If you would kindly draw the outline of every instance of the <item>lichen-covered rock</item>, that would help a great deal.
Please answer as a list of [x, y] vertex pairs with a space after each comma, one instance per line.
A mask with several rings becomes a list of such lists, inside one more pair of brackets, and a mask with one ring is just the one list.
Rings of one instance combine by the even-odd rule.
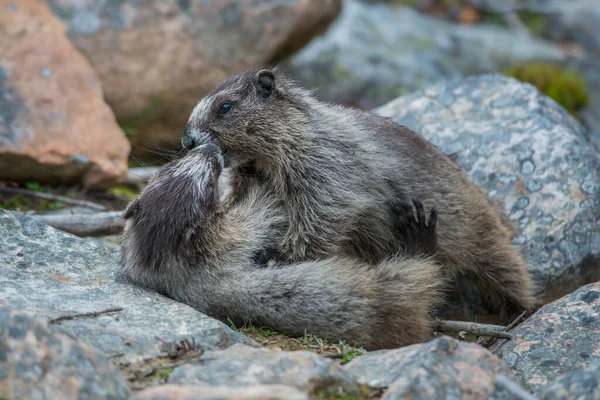
[[280, 385], [255, 385], [240, 387], [216, 386], [205, 384], [185, 385], [178, 385], [169, 384], [147, 389], [132, 397], [132, 400], [308, 400], [308, 393], [288, 386]]
[[541, 400], [571, 400], [575, 399], [586, 400], [600, 400], [600, 365], [594, 368], [568, 373], [562, 376], [543, 387], [537, 393], [537, 397]]
[[200, 362], [177, 367], [170, 376], [169, 383], [191, 385], [199, 383], [236, 387], [260, 384], [280, 384], [289, 386], [309, 392], [322, 387], [336, 387], [344, 389], [348, 393], [352, 393], [358, 390], [357, 384], [347, 372], [335, 361], [313, 353], [305, 351], [286, 352], [252, 348], [241, 344], [237, 344], [225, 350], [207, 352]]
[[67, 24], [69, 37], [96, 70], [102, 82], [106, 99], [126, 128], [138, 130], [131, 138], [135, 151], [138, 145], [162, 144], [171, 147], [178, 142], [192, 108], [203, 94], [229, 76], [249, 68], [275, 62], [305, 45], [312, 37], [325, 30], [341, 9], [342, 0], [244, 0], [234, 1], [212, 0], [205, 1], [189, 0], [114, 1], [47, 0], [53, 12]]
[[120, 371], [113, 366], [104, 354], [86, 345], [78, 343], [65, 334], [42, 323], [27, 315], [7, 307], [0, 307], [0, 399], [127, 399], [129, 395], [126, 381]]
[[448, 154], [456, 154], [458, 163], [476, 184], [488, 191], [489, 196], [516, 229], [514, 243], [521, 248], [537, 286], [539, 299], [546, 303], [562, 296], [585, 284], [600, 280], [600, 157], [585, 139], [581, 125], [553, 101], [539, 93], [535, 88], [512, 79], [495, 75], [487, 75], [442, 83], [393, 101], [377, 110], [381, 114], [389, 117], [421, 134]]
[[104, 102], [101, 84], [96, 74], [88, 62], [72, 45], [66, 35], [66, 27], [56, 19], [42, 0], [2, 1], [0, 3], [0, 180], [77, 183], [81, 182], [87, 186], [104, 186], [114, 183], [126, 175], [130, 145], [108, 105]]
[[384, 394], [384, 399], [395, 399], [412, 398], [425, 399], [448, 398], [488, 398], [496, 396], [495, 389], [495, 379], [497, 375], [503, 375], [513, 381], [514, 375], [510, 368], [500, 359], [479, 345], [455, 340], [445, 335], [427, 343], [409, 346], [400, 349], [369, 352], [346, 365], [347, 372], [355, 376], [359, 383], [379, 388], [389, 387]]
[[325, 100], [351, 104], [370, 109], [411, 91], [423, 88], [442, 80], [487, 72], [494, 72], [512, 63], [533, 60], [559, 61], [563, 59], [563, 53], [555, 46], [497, 26], [483, 25], [456, 25], [417, 12], [413, 9], [383, 2], [367, 2], [356, 0], [346, 0], [341, 14], [323, 37], [316, 38], [307, 46], [285, 63], [285, 68], [296, 78], [306, 86], [317, 89], [318, 96]]
[[18, 213], [10, 213], [0, 209], [0, 305], [10, 305], [44, 320], [65, 315], [101, 311], [112, 308], [123, 308], [122, 311], [93, 317], [77, 318], [60, 322], [61, 328], [72, 337], [88, 344], [110, 355], [124, 353], [118, 361], [131, 362], [161, 354], [161, 343], [156, 336], [168, 341], [187, 338], [208, 349], [221, 349], [238, 342], [253, 343], [242, 335], [232, 330], [224, 324], [202, 314], [187, 306], [150, 291], [122, 282], [118, 274], [118, 254], [101, 247], [91, 242], [56, 230]]
[[505, 342], [496, 352], [516, 373], [531, 390], [536, 391], [542, 386], [565, 373], [600, 365], [600, 282], [585, 286], [561, 299], [546, 305], [512, 332], [514, 336], [513, 340]]

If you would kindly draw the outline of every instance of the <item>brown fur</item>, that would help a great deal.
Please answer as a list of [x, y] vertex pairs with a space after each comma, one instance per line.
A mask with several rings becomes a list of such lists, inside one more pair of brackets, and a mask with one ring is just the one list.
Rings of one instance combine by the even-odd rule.
[[[481, 189], [472, 183], [459, 166], [424, 138], [406, 128], [375, 114], [321, 102], [275, 70], [252, 70], [227, 80], [201, 101], [192, 113], [182, 141], [184, 147], [191, 148], [204, 143], [215, 143], [224, 150], [228, 164], [232, 167], [234, 186], [232, 201], [239, 201], [255, 180], [247, 180], [248, 170], [262, 176], [261, 184], [283, 202], [287, 213], [288, 225], [279, 247], [282, 256], [295, 261], [317, 259], [336, 254], [358, 257], [370, 263], [376, 263], [401, 249], [390, 215], [389, 200], [398, 196], [403, 199], [420, 198], [430, 207], [435, 203], [440, 213], [437, 258], [451, 276], [470, 275], [478, 285], [492, 310], [503, 312], [506, 318], [533, 305], [532, 285], [521, 256], [511, 242], [509, 232]], [[233, 106], [226, 112], [221, 112], [224, 102]]]
[[279, 242], [287, 224], [285, 210], [280, 200], [257, 183], [248, 188], [244, 198], [228, 207], [220, 202], [217, 182], [223, 164], [218, 147], [207, 145], [192, 151], [184, 158], [163, 167], [139, 197], [130, 204], [126, 212], [127, 225], [124, 233], [121, 262], [123, 272], [134, 283], [150, 288], [189, 305], [206, 314], [224, 321], [228, 318], [239, 324], [249, 321], [292, 335], [301, 335], [307, 331], [334, 342], [342, 339], [369, 349], [393, 348], [425, 341], [430, 338], [429, 314], [437, 303], [439, 289], [442, 283], [438, 266], [423, 253], [434, 251], [431, 245], [435, 246], [435, 214], [431, 216], [428, 227], [422, 215], [413, 218], [412, 208], [400, 203], [395, 204], [396, 222], [404, 225], [404, 230], [415, 233], [410, 237], [409, 256], [392, 256], [374, 266], [350, 257], [335, 256], [316, 261], [294, 262], [285, 265], [277, 264], [267, 267], [257, 265], [253, 258], [256, 253]]

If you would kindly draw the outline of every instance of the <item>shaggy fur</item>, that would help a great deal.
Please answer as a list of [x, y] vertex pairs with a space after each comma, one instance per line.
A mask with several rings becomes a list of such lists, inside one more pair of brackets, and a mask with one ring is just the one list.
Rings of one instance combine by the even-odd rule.
[[[358, 258], [370, 263], [377, 263], [402, 249], [395, 229], [388, 200], [398, 197], [405, 200], [413, 197], [423, 199], [427, 208], [435, 204], [439, 212], [437, 259], [450, 276], [469, 275], [475, 280], [492, 311], [501, 311], [505, 319], [533, 305], [532, 284], [518, 250], [510, 243], [510, 232], [486, 198], [484, 192], [470, 181], [457, 164], [421, 136], [387, 118], [372, 113], [321, 102], [275, 70], [251, 70], [224, 82], [200, 102], [191, 115], [181, 144], [188, 149], [207, 143], [217, 144], [224, 152], [227, 164], [231, 167], [234, 186], [232, 201], [242, 200], [255, 179], [247, 180], [249, 170], [261, 175], [263, 184], [286, 208], [287, 228], [278, 247], [282, 257], [296, 261], [313, 260], [337, 254]], [[225, 102], [232, 106], [225, 113], [222, 106]]]
[[[402, 231], [412, 232], [410, 258], [396, 256], [382, 261], [375, 266], [347, 257], [331, 257], [320, 261], [298, 262], [267, 267], [256, 265], [254, 254], [279, 242], [287, 224], [285, 210], [279, 198], [255, 184], [248, 189], [244, 199], [227, 208], [220, 202], [217, 182], [223, 163], [217, 147], [209, 144], [192, 151], [183, 159], [163, 167], [140, 196], [130, 204], [126, 212], [127, 223], [124, 234], [121, 263], [123, 271], [133, 282], [155, 290], [211, 316], [225, 321], [228, 317], [237, 323], [252, 321], [292, 335], [302, 335], [305, 329], [323, 338], [335, 341], [343, 339], [370, 349], [392, 348], [424, 341], [430, 338], [429, 315], [436, 303], [441, 282], [438, 266], [423, 253], [435, 249], [436, 215], [432, 214], [427, 225], [421, 211], [414, 219], [412, 207], [401, 202], [394, 204], [398, 223], [403, 224]], [[423, 207], [416, 202], [417, 210]]]

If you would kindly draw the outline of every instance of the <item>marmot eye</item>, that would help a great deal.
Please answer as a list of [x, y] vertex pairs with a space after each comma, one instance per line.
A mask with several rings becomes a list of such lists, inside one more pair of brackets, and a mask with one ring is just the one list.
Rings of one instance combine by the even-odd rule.
[[226, 102], [222, 104], [221, 105], [219, 110], [219, 114], [222, 115], [226, 113], [231, 110], [233, 104]]

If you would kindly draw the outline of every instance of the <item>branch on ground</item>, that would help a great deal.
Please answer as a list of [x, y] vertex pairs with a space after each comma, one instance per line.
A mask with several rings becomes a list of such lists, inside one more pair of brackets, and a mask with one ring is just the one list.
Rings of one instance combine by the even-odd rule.
[[98, 237], [119, 234], [125, 226], [124, 211], [115, 211], [113, 212], [108, 212], [89, 214], [69, 214], [47, 215], [40, 215], [32, 216], [33, 218], [50, 226], [56, 229], [70, 233], [82, 237]]
[[507, 328], [503, 326], [476, 323], [461, 321], [441, 321], [439, 320], [432, 323], [432, 329], [437, 332], [449, 332], [456, 333], [465, 332], [477, 336], [486, 336], [504, 339], [512, 339], [512, 335], [504, 330]]
[[47, 193], [39, 192], [32, 190], [21, 188], [16, 188], [4, 186], [0, 186], [0, 192], [12, 194], [19, 194], [31, 197], [34, 197], [52, 201], [61, 202], [68, 204], [80, 206], [92, 209], [101, 211], [105, 211], [106, 209], [103, 205], [96, 203], [84, 200], [75, 199], [71, 198]]
[[145, 167], [143, 168], [132, 168], [128, 170], [127, 176], [123, 184], [135, 186], [139, 186], [147, 184], [150, 179], [157, 173], [160, 167]]

